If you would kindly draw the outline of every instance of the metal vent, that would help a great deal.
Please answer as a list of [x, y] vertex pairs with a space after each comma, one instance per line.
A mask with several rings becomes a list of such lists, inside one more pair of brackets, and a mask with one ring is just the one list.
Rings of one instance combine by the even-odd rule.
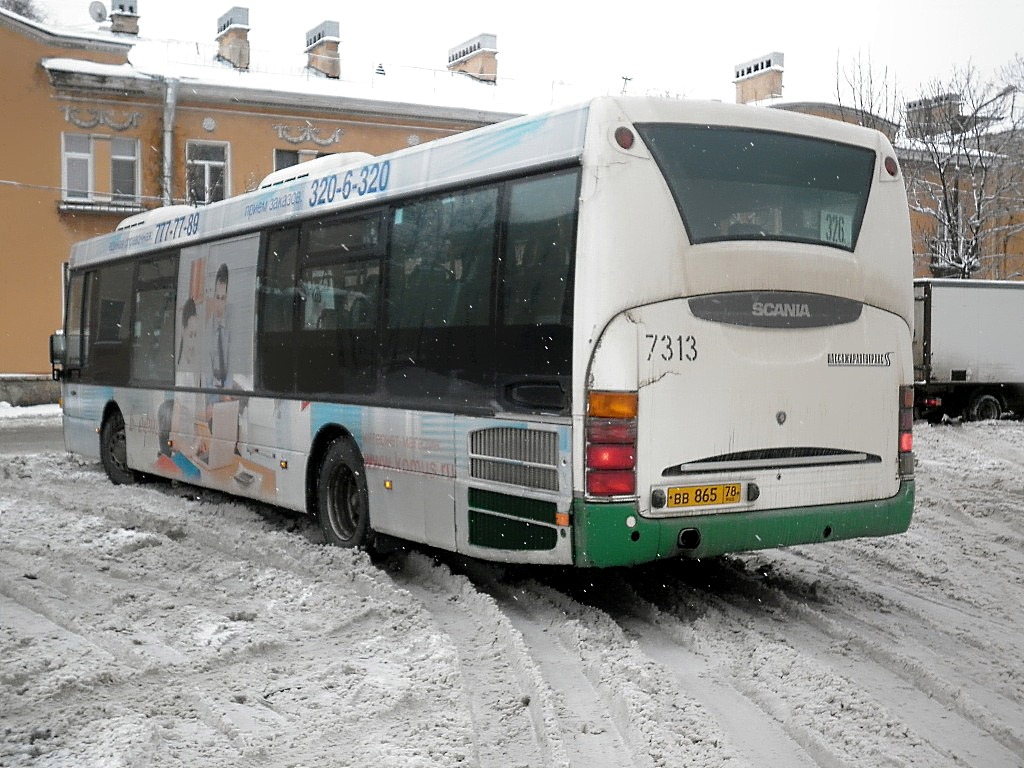
[[545, 490], [558, 491], [558, 434], [554, 432], [503, 427], [480, 430], [470, 434], [471, 477], [479, 479]]

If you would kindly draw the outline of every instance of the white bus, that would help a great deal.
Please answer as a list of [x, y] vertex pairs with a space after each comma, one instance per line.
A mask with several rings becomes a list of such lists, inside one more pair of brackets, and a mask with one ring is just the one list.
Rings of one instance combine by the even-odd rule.
[[911, 321], [913, 306], [909, 220], [903, 182], [893, 149], [883, 135], [857, 126], [770, 109], [676, 100], [601, 98], [585, 104], [509, 121], [384, 156], [338, 155], [274, 173], [259, 190], [203, 208], [160, 208], [128, 219], [113, 233], [76, 245], [70, 258], [65, 329], [51, 344], [56, 376], [61, 377], [67, 450], [99, 458], [114, 483], [129, 483], [143, 475], [176, 479], [314, 514], [330, 543], [369, 547], [382, 534], [491, 560], [601, 567], [903, 532], [910, 524], [913, 502]]

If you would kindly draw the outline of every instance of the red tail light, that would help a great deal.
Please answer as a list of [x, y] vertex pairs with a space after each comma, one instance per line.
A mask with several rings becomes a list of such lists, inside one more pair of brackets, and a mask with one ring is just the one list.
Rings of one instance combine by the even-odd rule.
[[614, 497], [635, 495], [636, 489], [636, 474], [637, 412], [638, 398], [636, 392], [591, 392], [588, 396], [588, 412], [586, 422], [586, 492], [589, 497]]
[[603, 470], [618, 470], [635, 468], [635, 449], [633, 445], [589, 444], [587, 448], [587, 466], [592, 469]]

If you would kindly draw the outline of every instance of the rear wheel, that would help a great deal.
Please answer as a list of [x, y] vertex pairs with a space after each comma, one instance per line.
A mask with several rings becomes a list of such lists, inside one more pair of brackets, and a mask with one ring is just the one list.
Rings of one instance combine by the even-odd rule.
[[317, 483], [317, 509], [320, 527], [329, 543], [345, 548], [363, 547], [371, 545], [372, 531], [369, 524], [368, 493], [363, 464], [355, 448], [344, 437], [333, 440], [328, 448], [321, 467]]
[[114, 410], [103, 423], [100, 434], [100, 451], [102, 464], [110, 480], [116, 484], [134, 484], [138, 479], [138, 474], [129, 468], [127, 458], [125, 425], [122, 415], [119, 410]]
[[1002, 405], [998, 398], [991, 394], [985, 393], [981, 393], [972, 398], [968, 411], [969, 419], [973, 421], [986, 420], [996, 420], [1002, 417], [1003, 410]]

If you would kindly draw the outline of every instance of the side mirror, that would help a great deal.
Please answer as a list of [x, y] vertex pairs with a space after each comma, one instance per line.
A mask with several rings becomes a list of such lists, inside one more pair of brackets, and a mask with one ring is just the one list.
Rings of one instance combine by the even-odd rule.
[[62, 378], [63, 368], [66, 357], [66, 338], [62, 331], [51, 335], [49, 345], [53, 380], [59, 380]]

